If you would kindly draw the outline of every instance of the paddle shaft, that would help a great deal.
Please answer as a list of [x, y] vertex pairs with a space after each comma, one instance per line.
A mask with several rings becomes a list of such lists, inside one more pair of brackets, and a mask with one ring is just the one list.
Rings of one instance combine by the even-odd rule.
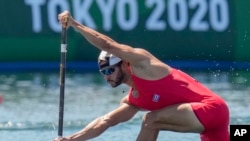
[[61, 52], [60, 69], [60, 96], [59, 109], [59, 113], [58, 130], [58, 137], [62, 137], [63, 135], [63, 125], [64, 109], [64, 101], [65, 85], [65, 77], [66, 65], [66, 61], [67, 45], [67, 26], [65, 25], [62, 26], [61, 39]]

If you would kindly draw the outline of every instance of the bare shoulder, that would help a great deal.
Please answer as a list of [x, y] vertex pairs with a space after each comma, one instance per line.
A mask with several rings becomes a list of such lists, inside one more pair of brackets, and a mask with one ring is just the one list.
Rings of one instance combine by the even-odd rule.
[[113, 51], [114, 54], [126, 61], [130, 63], [131, 64], [139, 65], [140, 63], [141, 62], [145, 60], [149, 60], [149, 59], [154, 56], [146, 50], [142, 48], [134, 48], [130, 46], [121, 44], [119, 44], [116, 51]]
[[146, 79], [152, 80], [161, 78], [169, 74], [171, 67], [167, 65], [167, 64], [163, 62], [151, 53], [148, 51], [142, 48], [134, 48], [130, 46], [121, 44], [119, 44], [117, 48], [119, 48], [120, 49], [116, 50], [118, 52], [113, 52], [114, 54], [116, 53], [116, 55], [129, 63], [131, 67], [132, 73], [139, 77]]
[[142, 59], [147, 59], [145, 60], [155, 58], [155, 56], [148, 51], [142, 48], [134, 48], [134, 51], [136, 55], [141, 56]]
[[120, 104], [121, 105], [125, 104], [128, 105], [132, 108], [137, 109], [135, 110], [139, 110], [139, 108], [131, 104], [130, 103], [128, 99], [128, 95], [127, 95], [121, 99]]
[[134, 50], [139, 54], [141, 55], [141, 59], [140, 61], [131, 63], [132, 73], [139, 77], [150, 80], [154, 80], [159, 79], [169, 74], [171, 70], [171, 67], [167, 64], [160, 60], [152, 54], [146, 50], [145, 49], [137, 48]]
[[120, 105], [125, 104], [132, 105], [129, 103], [128, 96], [129, 95], [127, 95], [123, 97], [120, 102]]
[[142, 48], [134, 48], [129, 52], [127, 54], [127, 59], [129, 63], [133, 66], [142, 67], [148, 66], [149, 64], [156, 63], [163, 63], [152, 54], [148, 51]]

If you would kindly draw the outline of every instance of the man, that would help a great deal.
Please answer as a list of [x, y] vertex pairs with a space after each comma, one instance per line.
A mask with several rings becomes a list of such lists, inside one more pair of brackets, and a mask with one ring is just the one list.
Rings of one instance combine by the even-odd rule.
[[59, 20], [63, 25], [67, 21], [67, 25], [72, 27], [78, 31], [94, 46], [102, 50], [98, 59], [99, 69], [104, 78], [112, 87], [116, 87], [123, 83], [131, 87], [128, 94], [122, 99], [119, 107], [103, 116], [98, 118], [93, 121], [80, 131], [68, 137], [59, 138], [54, 141], [84, 141], [98, 136], [110, 127], [122, 122], [128, 121], [130, 119], [140, 110], [149, 110], [143, 118], [140, 132], [137, 138], [137, 141], [156, 141], [160, 130], [164, 130], [180, 132], [185, 132], [200, 133], [202, 141], [229, 141], [228, 125], [229, 123], [229, 111], [227, 106], [223, 99], [191, 77], [183, 72], [173, 68], [162, 62], [146, 50], [139, 48], [133, 48], [127, 45], [121, 44], [102, 34], [75, 21], [68, 11], [65, 11], [58, 15]]

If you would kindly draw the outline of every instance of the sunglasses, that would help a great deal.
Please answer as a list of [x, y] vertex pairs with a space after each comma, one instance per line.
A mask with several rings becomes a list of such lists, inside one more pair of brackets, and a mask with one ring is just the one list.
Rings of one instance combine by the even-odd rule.
[[110, 75], [115, 71], [115, 67], [108, 67], [110, 68], [102, 69], [101, 68], [100, 73], [103, 75]]

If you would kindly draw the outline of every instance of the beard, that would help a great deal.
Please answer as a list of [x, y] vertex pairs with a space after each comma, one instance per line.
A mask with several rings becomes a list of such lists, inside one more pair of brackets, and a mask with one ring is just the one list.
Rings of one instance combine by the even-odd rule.
[[108, 83], [114, 88], [122, 84], [125, 76], [123, 72], [121, 71], [119, 71], [116, 78], [114, 79], [116, 80], [108, 80]]

